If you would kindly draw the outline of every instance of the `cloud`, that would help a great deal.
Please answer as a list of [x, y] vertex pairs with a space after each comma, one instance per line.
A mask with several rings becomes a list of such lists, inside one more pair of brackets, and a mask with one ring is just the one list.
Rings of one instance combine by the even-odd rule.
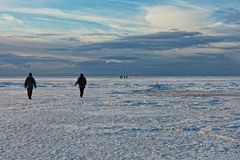
[[49, 19], [55, 19], [56, 21], [56, 18], [64, 20], [73, 21], [77, 22], [78, 21], [82, 23], [84, 22], [94, 24], [99, 24], [103, 27], [102, 31], [107, 29], [110, 30], [116, 31], [125, 30], [132, 30], [131, 24], [132, 25], [136, 27], [143, 25], [145, 25], [141, 22], [136, 20], [134, 16], [133, 18], [129, 17], [127, 18], [132, 20], [128, 21], [124, 20], [126, 19], [117, 18], [113, 16], [109, 15], [107, 16], [103, 14], [103, 15], [99, 13], [95, 13], [95, 10], [91, 10], [80, 12], [82, 11], [70, 10], [64, 10], [52, 8], [6, 8], [2, 7], [2, 9], [6, 12], [10, 12], [17, 13], [34, 15], [43, 16], [47, 16], [48, 21], [52, 21]]
[[220, 8], [222, 9], [218, 9], [214, 14], [215, 18], [219, 20], [220, 21], [222, 21], [229, 24], [229, 23], [232, 24], [236, 24], [240, 25], [240, 10], [235, 8]]
[[[104, 61], [107, 63], [120, 63], [118, 64], [124, 63], [124, 61], [115, 59], [109, 59]], [[125, 62], [126, 62], [126, 61], [125, 60]]]
[[240, 49], [240, 41], [236, 42], [230, 42], [232, 41], [228, 42], [225, 42], [211, 43], [210, 46], [215, 48], [228, 49], [232, 50], [235, 49]]
[[4, 63], [0, 63], [0, 68], [3, 69], [18, 69], [19, 67], [17, 65]]
[[197, 54], [193, 56], [177, 57], [163, 57], [165, 56], [158, 57], [158, 56], [142, 58], [136, 61], [129, 63], [124, 63], [124, 65], [120, 63], [106, 63], [103, 61], [98, 60], [80, 63], [77, 65], [81, 70], [86, 71], [86, 75], [119, 75], [123, 74], [132, 75], [158, 76], [180, 76], [178, 75], [185, 76], [216, 76], [239, 75], [240, 73], [238, 69], [240, 65], [228, 57], [225, 57], [225, 55], [219, 54], [214, 55], [206, 53], [207, 54]]
[[61, 43], [58, 43], [59, 41], [57, 41], [49, 43], [42, 42], [36, 41], [31, 38], [28, 40], [16, 37], [3, 37], [1, 38], [0, 39], [0, 53], [2, 53], [0, 61], [1, 59], [2, 61], [4, 57], [9, 59], [7, 60], [11, 61], [15, 61], [13, 60], [19, 61], [19, 63], [23, 63], [26, 61], [24, 60], [30, 61], [30, 60], [35, 58], [39, 60], [43, 60], [42, 59], [46, 60], [48, 59], [52, 61], [53, 60], [61, 62], [62, 61], [67, 61], [70, 63], [87, 61], [91, 59], [91, 57], [86, 55], [75, 55], [71, 52], [73, 52], [73, 48], [72, 43], [66, 43], [66, 41], [60, 41]]
[[64, 74], [67, 75], [69, 70], [73, 69], [75, 63], [68, 59], [64, 59], [67, 57], [60, 59], [52, 57], [48, 57], [28, 56], [23, 56], [12, 54], [6, 53], [8, 54], [2, 54], [0, 53], [1, 58], [0, 61], [0, 71], [1, 69], [0, 75], [21, 75], [26, 73], [30, 71], [32, 71], [45, 75], [56, 73], [60, 75]]
[[148, 22], [150, 28], [153, 32], [158, 31], [167, 31], [177, 29], [175, 30], [190, 31], [199, 31], [204, 27], [208, 26], [208, 25], [213, 23], [214, 22], [210, 19], [211, 11], [205, 9], [197, 8], [199, 9], [193, 8], [174, 6], [165, 6], [159, 5], [161, 6], [145, 7], [146, 14], [145, 18], [146, 22]]
[[105, 63], [108, 63], [106, 64], [111, 63], [119, 63], [117, 64], [126, 63], [134, 62], [132, 61], [139, 59], [137, 57], [125, 56], [120, 57], [116, 56], [115, 57], [114, 56], [110, 57], [105, 57], [99, 58], [105, 61]]
[[63, 34], [68, 36], [66, 37], [61, 37], [62, 40], [67, 40], [69, 36], [76, 40], [85, 43], [91, 43], [104, 41], [113, 39], [119, 36], [122, 36], [126, 34], [135, 34], [146, 31], [145, 30], [146, 23], [137, 16], [129, 16], [121, 15], [124, 17], [121, 17], [113, 12], [113, 14], [109, 14], [108, 11], [102, 10], [101, 13], [97, 10], [91, 8], [78, 10], [72, 10], [53, 8], [38, 8], [16, 7], [8, 7], [0, 6], [0, 10], [3, 12], [13, 14], [24, 19], [24, 23], [18, 19], [12, 20], [13, 16], [3, 17], [5, 20], [7, 19], [13, 23], [20, 25], [20, 24], [25, 25], [21, 28], [10, 28], [6, 26], [0, 31], [2, 35], [12, 36], [13, 35], [25, 35], [41, 34], [46, 36], [45, 40], [43, 36], [39, 37], [39, 40], [50, 41], [55, 40], [50, 38], [48, 34]]
[[23, 26], [24, 25], [24, 21], [17, 18], [9, 14], [3, 13], [4, 14], [0, 14], [0, 20], [4, 22], [3, 23], [9, 24], [10, 25], [19, 26]]
[[164, 50], [168, 50], [178, 48], [183, 48], [197, 46], [202, 45], [206, 45], [210, 43], [222, 41], [221, 37], [217, 37], [202, 35], [201, 33], [197, 32], [159, 32], [159, 33], [143, 35], [139, 36], [130, 36], [120, 39], [113, 41], [98, 43], [81, 46], [79, 48], [80, 51], [98, 50], [109, 49], [128, 49], [140, 51]]

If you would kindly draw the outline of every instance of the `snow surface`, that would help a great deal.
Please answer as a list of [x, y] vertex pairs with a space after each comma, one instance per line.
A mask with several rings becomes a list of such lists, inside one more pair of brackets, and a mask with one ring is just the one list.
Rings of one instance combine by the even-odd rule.
[[137, 77], [127, 79], [111, 78], [88, 78], [88, 84], [83, 98], [79, 98], [79, 89], [73, 86], [77, 78], [36, 78], [38, 88], [33, 91], [33, 100], [28, 100], [23, 84], [25, 78], [0, 78], [0, 159], [97, 159], [107, 159], [111, 160], [118, 159], [171, 159], [197, 159], [236, 160], [240, 159], [240, 77], [209, 77], [205, 78], [201, 77], [190, 78], [184, 77], [177, 78], [171, 77], [153, 77], [149, 78]]

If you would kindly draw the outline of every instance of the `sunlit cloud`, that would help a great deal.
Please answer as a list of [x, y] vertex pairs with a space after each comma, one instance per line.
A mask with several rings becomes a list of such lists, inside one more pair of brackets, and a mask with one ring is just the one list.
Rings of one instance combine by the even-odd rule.
[[180, 8], [176, 6], [152, 6], [154, 7], [149, 7], [145, 8], [147, 13], [145, 17], [145, 20], [149, 23], [150, 27], [150, 28], [153, 32], [160, 31], [178, 30], [187, 31], [202, 31], [202, 28], [206, 27], [214, 23], [210, 18], [211, 12], [211, 11], [202, 10], [200, 9], [184, 8]]
[[4, 26], [8, 29], [14, 28], [21, 27], [24, 25], [24, 21], [13, 16], [14, 15], [3, 13], [4, 14], [0, 14], [0, 24], [3, 26], [1, 27], [0, 28], [4, 28], [2, 27]]
[[235, 48], [240, 49], [240, 42], [219, 42], [217, 43], [211, 43], [210, 46], [215, 48], [230, 49], [237, 49]]
[[0, 17], [1, 20], [5, 22], [10, 24], [14, 24], [18, 26], [23, 25], [24, 24], [23, 20], [18, 19], [9, 14], [1, 14]]

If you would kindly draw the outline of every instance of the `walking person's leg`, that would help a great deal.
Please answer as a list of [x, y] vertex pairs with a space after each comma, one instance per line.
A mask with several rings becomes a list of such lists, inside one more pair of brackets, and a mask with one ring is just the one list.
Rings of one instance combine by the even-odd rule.
[[32, 93], [33, 88], [28, 88], [27, 90], [28, 94], [28, 98], [31, 99]]
[[82, 94], [82, 91], [80, 87], [79, 89], [80, 93], [80, 98]]
[[80, 96], [82, 99], [84, 92], [84, 88], [80, 88]]
[[30, 88], [30, 100], [32, 96], [32, 92], [33, 88]]
[[27, 88], [27, 95], [30, 100], [30, 88]]

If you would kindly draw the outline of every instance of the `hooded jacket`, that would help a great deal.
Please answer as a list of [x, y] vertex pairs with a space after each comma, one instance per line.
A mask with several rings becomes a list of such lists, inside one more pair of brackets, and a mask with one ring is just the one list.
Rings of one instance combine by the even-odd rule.
[[34, 78], [33, 78], [31, 74], [29, 74], [29, 75], [26, 79], [24, 84], [25, 88], [31, 88], [35, 87], [36, 89], [36, 82]]
[[75, 87], [78, 83], [79, 87], [80, 88], [85, 88], [85, 87], [87, 83], [87, 81], [83, 74], [82, 73], [75, 84]]

